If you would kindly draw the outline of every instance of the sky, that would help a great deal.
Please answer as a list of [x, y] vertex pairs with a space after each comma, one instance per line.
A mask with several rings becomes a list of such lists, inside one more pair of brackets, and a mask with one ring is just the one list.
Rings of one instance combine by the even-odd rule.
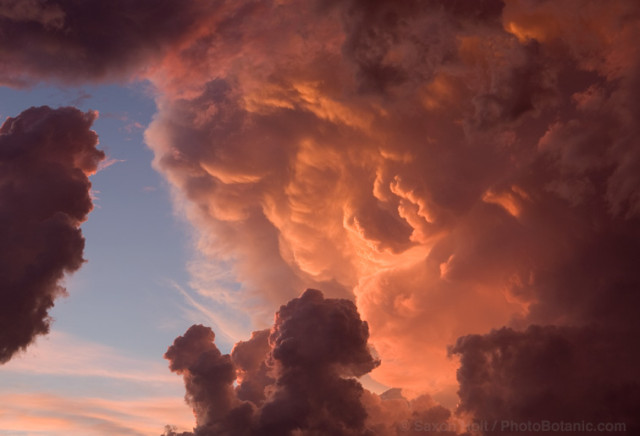
[[640, 301], [640, 50], [640, 4], [631, 0], [542, 0], [274, 1], [176, 0], [154, 1], [0, 0], [0, 353], [0, 435], [32, 435], [437, 435], [539, 434], [544, 422], [565, 433], [637, 434], [640, 388], [637, 308]]

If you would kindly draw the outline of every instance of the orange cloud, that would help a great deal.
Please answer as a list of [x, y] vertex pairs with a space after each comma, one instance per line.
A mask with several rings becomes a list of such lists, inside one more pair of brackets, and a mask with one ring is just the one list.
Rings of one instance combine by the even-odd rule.
[[[503, 8], [500, 2], [433, 7], [416, 3], [379, 5], [366, 11], [356, 5], [328, 7], [321, 12], [309, 6], [291, 8], [289, 3], [236, 10], [233, 31], [219, 22], [192, 47], [174, 54], [171, 66], [156, 80], [163, 92], [158, 98], [160, 112], [146, 133], [147, 142], [156, 154], [155, 165], [183, 196], [180, 206], [200, 232], [199, 250], [206, 256], [234, 264], [235, 278], [243, 285], [231, 307], [259, 307], [255, 321], [263, 327], [271, 311], [306, 287], [318, 287], [331, 296], [353, 296], [372, 333], [371, 340], [383, 362], [373, 375], [380, 382], [421, 392], [430, 391], [448, 404], [455, 403], [457, 363], [446, 350], [460, 336], [523, 321], [538, 303], [537, 274], [569, 257], [574, 240], [562, 230], [575, 212], [553, 201], [571, 196], [574, 205], [595, 192], [556, 165], [581, 172], [597, 157], [586, 153], [583, 166], [575, 167], [583, 142], [571, 133], [580, 128], [571, 118], [590, 107], [577, 91], [594, 86], [592, 77], [568, 87], [565, 78], [595, 70], [611, 79], [631, 67], [621, 53], [631, 54], [632, 26], [612, 27], [634, 8], [621, 1], [610, 8], [586, 1], [584, 21], [570, 17], [570, 9], [552, 2], [508, 2]], [[610, 202], [632, 201], [627, 187], [612, 180]], [[588, 56], [580, 44], [585, 43], [602, 56]], [[571, 52], [569, 58], [557, 55], [563, 47]], [[188, 93], [172, 85], [187, 83]], [[627, 166], [615, 160], [619, 172]]]

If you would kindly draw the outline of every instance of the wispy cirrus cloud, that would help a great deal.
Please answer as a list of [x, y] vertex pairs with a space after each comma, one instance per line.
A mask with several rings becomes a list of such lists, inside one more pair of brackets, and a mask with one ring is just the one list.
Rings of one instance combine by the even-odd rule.
[[[180, 378], [170, 374], [160, 361], [132, 356], [121, 350], [101, 344], [84, 340], [64, 332], [54, 331], [47, 336], [39, 338], [26, 352], [17, 355], [0, 369], [0, 374], [7, 382], [14, 379], [0, 393], [0, 433], [19, 436], [28, 435], [66, 436], [70, 435], [87, 436], [111, 434], [126, 435], [147, 435], [159, 433], [163, 425], [169, 423], [188, 430], [193, 424], [193, 416], [182, 397]], [[48, 381], [38, 390], [24, 389], [19, 381], [26, 379]], [[66, 386], [62, 392], [58, 386]]]
[[102, 171], [115, 164], [123, 162], [126, 162], [126, 159], [120, 159], [107, 157], [107, 158], [98, 165], [97, 172], [98, 172]]
[[38, 339], [34, 345], [26, 352], [17, 355], [1, 368], [2, 374], [44, 374], [68, 377], [93, 377], [124, 380], [130, 382], [146, 384], [179, 385], [179, 381], [167, 373], [166, 369], [160, 362], [128, 356], [121, 351], [108, 346], [80, 339], [68, 333], [53, 331], [49, 336]]
[[3, 392], [0, 396], [0, 402], [3, 406], [0, 421], [0, 433], [15, 436], [102, 436], [109, 434], [128, 436], [138, 436], [158, 434], [161, 427], [158, 423], [169, 422], [182, 429], [192, 428], [193, 417], [181, 398], [165, 398], [107, 399], [91, 397], [77, 397], [65, 396], [43, 392], [31, 393]]

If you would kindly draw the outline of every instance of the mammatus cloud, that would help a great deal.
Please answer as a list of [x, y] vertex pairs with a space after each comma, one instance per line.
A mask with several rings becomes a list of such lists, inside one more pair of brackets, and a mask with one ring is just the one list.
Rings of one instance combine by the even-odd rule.
[[354, 297], [383, 363], [372, 374], [387, 385], [431, 392], [449, 405], [455, 404], [457, 355], [449, 356], [445, 350], [461, 336], [486, 333], [506, 325], [519, 329], [532, 323], [560, 325], [591, 322], [592, 309], [634, 301], [635, 292], [612, 291], [634, 251], [639, 207], [638, 146], [638, 4], [617, 0], [607, 5], [585, 0], [562, 6], [551, 2], [498, 1], [308, 2], [239, 3], [215, 19], [210, 33], [169, 56], [169, 68], [154, 80], [165, 92], [158, 97], [159, 113], [145, 135], [156, 156], [155, 165], [167, 176], [201, 235], [199, 250], [213, 258], [234, 262], [236, 275], [243, 286], [238, 308], [257, 296], [273, 309], [305, 286], [315, 286], [336, 297]]
[[46, 106], [26, 110], [16, 117], [7, 119], [0, 128], [0, 252], [0, 363], [6, 362], [18, 351], [27, 347], [37, 335], [46, 334], [49, 328], [48, 310], [53, 306], [55, 298], [66, 293], [61, 281], [65, 273], [76, 271], [82, 265], [84, 242], [80, 226], [92, 208], [88, 176], [96, 171], [98, 164], [104, 157], [104, 153], [96, 149], [97, 135], [90, 128], [97, 114], [92, 112], [83, 113], [74, 108], [52, 109]]
[[[369, 372], [380, 363], [373, 357], [367, 344], [368, 326], [360, 317], [353, 302], [345, 299], [325, 299], [320, 291], [310, 289], [280, 308], [271, 329], [254, 332], [250, 340], [236, 344], [230, 355], [223, 355], [214, 344], [214, 333], [206, 326], [194, 325], [170, 347], [165, 355], [172, 371], [183, 375], [187, 392], [185, 399], [193, 408], [197, 423], [193, 433], [187, 432], [178, 433], [168, 425], [164, 436], [183, 435], [392, 435], [404, 419], [423, 415], [435, 418], [440, 424], [446, 424], [451, 413], [425, 396], [410, 402], [394, 391], [380, 397], [365, 390], [355, 378]], [[453, 432], [434, 432], [429, 434], [453, 434]]]
[[[537, 324], [579, 347], [586, 347], [579, 330], [593, 325], [607, 336], [637, 337], [636, 323], [629, 309], [637, 306], [639, 281], [633, 262], [638, 256], [640, 136], [638, 129], [640, 6], [632, 1], [529, 2], [515, 1], [304, 2], [242, 3], [212, 24], [211, 33], [170, 56], [172, 68], [155, 82], [167, 91], [158, 98], [159, 113], [147, 132], [147, 141], [156, 154], [155, 163], [175, 187], [190, 218], [201, 231], [200, 250], [211, 257], [233, 262], [244, 296], [260, 297], [272, 308], [308, 284], [325, 290], [330, 297], [354, 297], [382, 363], [371, 374], [385, 384], [431, 393], [451, 407], [460, 388], [463, 410], [490, 415], [469, 392], [488, 393], [471, 389], [477, 376], [469, 367], [481, 353], [459, 337], [484, 333], [487, 351], [500, 342], [490, 330], [511, 327], [520, 344], [527, 344], [528, 325]], [[639, 381], [621, 360], [600, 374], [603, 381], [619, 366], [628, 387]], [[501, 383], [490, 369], [499, 360], [485, 359], [489, 383]], [[535, 398], [522, 398], [523, 409], [535, 407]], [[505, 377], [519, 369], [505, 364]], [[457, 358], [463, 366], [456, 379]]]

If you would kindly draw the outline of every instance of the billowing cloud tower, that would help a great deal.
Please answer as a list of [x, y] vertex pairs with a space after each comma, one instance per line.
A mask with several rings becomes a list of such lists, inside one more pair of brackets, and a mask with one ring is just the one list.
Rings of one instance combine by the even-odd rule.
[[48, 314], [56, 298], [66, 292], [61, 281], [65, 273], [76, 271], [83, 263], [84, 238], [79, 227], [92, 209], [88, 176], [96, 171], [99, 161], [104, 158], [104, 153], [96, 149], [97, 136], [90, 128], [97, 114], [81, 112], [74, 108], [51, 109], [45, 106], [26, 110], [15, 118], [7, 118], [0, 130], [0, 267], [0, 363], [6, 362], [18, 351], [27, 347], [37, 335], [48, 333], [50, 321]]

